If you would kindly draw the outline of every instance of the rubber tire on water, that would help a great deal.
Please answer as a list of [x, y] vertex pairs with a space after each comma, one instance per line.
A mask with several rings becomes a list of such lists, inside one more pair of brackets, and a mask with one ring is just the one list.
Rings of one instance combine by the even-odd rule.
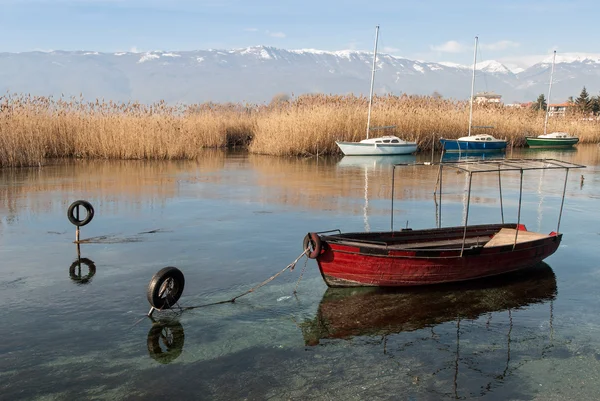
[[[96, 272], [96, 268], [95, 263], [91, 260], [87, 258], [79, 258], [73, 262], [69, 269], [69, 274], [71, 279], [79, 284], [88, 284]], [[78, 274], [77, 267], [81, 268], [81, 265], [84, 265], [88, 267], [88, 274], [84, 276], [81, 276]]]
[[[177, 267], [165, 267], [156, 273], [152, 278], [148, 286], [147, 293], [147, 298], [152, 307], [159, 310], [166, 309], [170, 309], [180, 298], [183, 292], [185, 281], [183, 273]], [[160, 294], [164, 285], [171, 287], [165, 296]]]
[[[84, 226], [90, 223], [94, 216], [94, 209], [90, 202], [83, 200], [77, 200], [70, 205], [67, 212], [67, 216], [70, 222], [74, 225], [80, 227]], [[86, 217], [82, 220], [78, 220], [75, 216], [75, 209], [79, 207], [79, 206], [83, 206], [87, 213]]]
[[183, 327], [179, 322], [170, 322], [166, 323], [158, 322], [152, 325], [147, 337], [147, 345], [149, 354], [152, 358], [160, 363], [165, 364], [170, 363], [179, 357], [183, 349], [185, 337]]
[[319, 256], [321, 252], [322, 246], [321, 240], [318, 234], [314, 233], [309, 233], [304, 237], [303, 246], [303, 250], [309, 249], [307, 256], [311, 259], [315, 259]]

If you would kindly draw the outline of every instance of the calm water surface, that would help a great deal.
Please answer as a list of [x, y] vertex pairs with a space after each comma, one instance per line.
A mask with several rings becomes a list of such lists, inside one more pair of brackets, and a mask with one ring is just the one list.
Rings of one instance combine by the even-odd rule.
[[[311, 259], [294, 294], [305, 260], [266, 286], [234, 303], [188, 311], [178, 316], [172, 313], [156, 313], [154, 323], [147, 317], [146, 289], [151, 276], [164, 266], [176, 266], [184, 272], [187, 284], [180, 304], [189, 306], [232, 298], [279, 271], [299, 255], [305, 232], [340, 228], [343, 232], [390, 229], [391, 159], [289, 159], [209, 152], [198, 162], [136, 162], [70, 161], [33, 169], [0, 170], [0, 292], [3, 296], [0, 350], [0, 399], [157, 399], [395, 399], [576, 400], [597, 399], [600, 390], [600, 263], [597, 255], [600, 244], [600, 148], [594, 145], [561, 152], [517, 150], [512, 157], [554, 157], [589, 166], [570, 173], [561, 230], [565, 234], [559, 251], [530, 273], [463, 285], [396, 291], [328, 290]], [[406, 167], [398, 175], [394, 220], [398, 226], [433, 227], [437, 219], [433, 193], [437, 170], [432, 167]], [[522, 221], [530, 229], [548, 232], [556, 229], [564, 172], [526, 172]], [[497, 177], [475, 178], [469, 222], [500, 222]], [[465, 212], [465, 176], [451, 172], [445, 174], [442, 225], [460, 225]], [[94, 221], [82, 229], [82, 238], [93, 238], [95, 243], [81, 245], [81, 265], [77, 264], [74, 229], [65, 216], [68, 205], [76, 199], [88, 199], [96, 208]], [[516, 173], [502, 179], [506, 220], [516, 221], [519, 182]], [[427, 154], [393, 161], [427, 160]]]

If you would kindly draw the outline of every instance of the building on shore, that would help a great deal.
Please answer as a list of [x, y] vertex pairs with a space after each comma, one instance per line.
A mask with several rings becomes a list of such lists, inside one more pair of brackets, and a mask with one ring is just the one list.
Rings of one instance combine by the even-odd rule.
[[478, 92], [474, 97], [475, 102], [480, 103], [492, 103], [497, 104], [501, 103], [501, 98], [502, 96], [492, 91], [493, 92]]
[[556, 116], [563, 117], [566, 115], [569, 108], [574, 106], [574, 104], [569, 102], [565, 102], [561, 103], [549, 104], [548, 115], [551, 116]]

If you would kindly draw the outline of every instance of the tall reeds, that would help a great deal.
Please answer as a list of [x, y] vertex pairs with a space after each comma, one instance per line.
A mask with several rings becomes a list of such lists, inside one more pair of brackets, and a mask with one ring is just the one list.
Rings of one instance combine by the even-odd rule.
[[[25, 95], [8, 94], [0, 98], [0, 167], [41, 165], [48, 158], [135, 159], [194, 159], [200, 157], [201, 149], [247, 146], [250, 152], [280, 156], [328, 154], [339, 153], [335, 140], [358, 141], [366, 135], [367, 101], [366, 97], [327, 95], [304, 95], [289, 101], [280, 101], [267, 105], [214, 104], [182, 105], [123, 103], [100, 100], [88, 102], [80, 98], [58, 99]], [[431, 149], [440, 137], [455, 138], [466, 134], [468, 126], [468, 102], [415, 96], [384, 96], [374, 98], [371, 126], [397, 126], [394, 131], [371, 131], [371, 135], [394, 134], [405, 139], [416, 140], [422, 150]], [[515, 146], [523, 145], [525, 136], [542, 134], [544, 113], [531, 110], [487, 105], [474, 107], [474, 126], [494, 126], [488, 129], [476, 128], [473, 133], [489, 133], [497, 137], [506, 138]], [[575, 115], [563, 118], [550, 118], [549, 131], [566, 131], [580, 137], [581, 143], [600, 141], [600, 124]]]
[[47, 158], [61, 158], [66, 157], [112, 159], [195, 159], [203, 148], [220, 148], [241, 143], [247, 143], [254, 130], [254, 120], [243, 107], [234, 105], [169, 106], [164, 103], [145, 105], [134, 103], [122, 104], [102, 101], [88, 102], [72, 98], [68, 100], [40, 97], [8, 95], [0, 99], [0, 167], [40, 165]]

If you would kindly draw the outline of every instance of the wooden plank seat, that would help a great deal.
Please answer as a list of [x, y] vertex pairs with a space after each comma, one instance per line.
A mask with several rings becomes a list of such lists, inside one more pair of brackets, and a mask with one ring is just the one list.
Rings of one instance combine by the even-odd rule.
[[[515, 243], [515, 236], [517, 230], [513, 229], [506, 228], [502, 228], [490, 241], [488, 241], [484, 247], [489, 247], [505, 245], [511, 245]], [[549, 235], [535, 232], [523, 231], [519, 231], [517, 238], [517, 243], [522, 243], [536, 240], [549, 237]]]

